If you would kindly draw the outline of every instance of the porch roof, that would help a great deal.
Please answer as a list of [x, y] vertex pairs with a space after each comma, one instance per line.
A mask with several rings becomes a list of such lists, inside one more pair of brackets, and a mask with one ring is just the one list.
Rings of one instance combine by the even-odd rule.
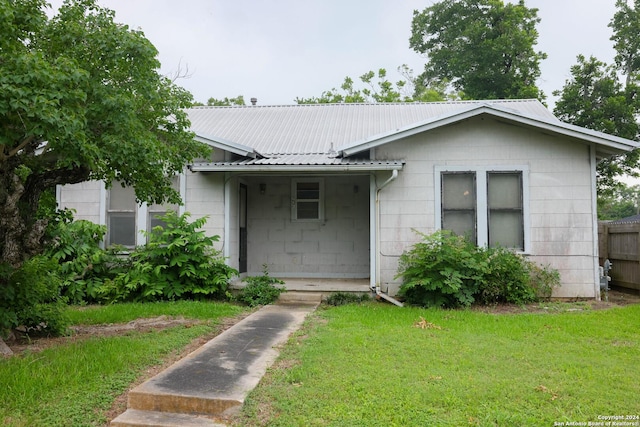
[[295, 155], [284, 155], [268, 158], [252, 158], [229, 162], [197, 162], [190, 166], [191, 171], [206, 172], [224, 171], [229, 172], [240, 171], [244, 173], [259, 172], [320, 172], [361, 172], [387, 170], [399, 170], [403, 168], [404, 162], [399, 160], [395, 161], [383, 161], [330, 157], [323, 154], [317, 155]]

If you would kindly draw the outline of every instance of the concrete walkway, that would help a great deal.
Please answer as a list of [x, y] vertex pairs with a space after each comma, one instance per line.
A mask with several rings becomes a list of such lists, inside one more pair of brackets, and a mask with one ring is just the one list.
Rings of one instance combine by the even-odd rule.
[[246, 396], [257, 384], [279, 354], [276, 347], [286, 342], [290, 335], [301, 326], [306, 316], [319, 305], [321, 294], [301, 294], [286, 292], [277, 304], [263, 307], [216, 337], [200, 348], [174, 364], [164, 371], [129, 392], [127, 411], [113, 420], [110, 426], [224, 426], [222, 420], [240, 410]]

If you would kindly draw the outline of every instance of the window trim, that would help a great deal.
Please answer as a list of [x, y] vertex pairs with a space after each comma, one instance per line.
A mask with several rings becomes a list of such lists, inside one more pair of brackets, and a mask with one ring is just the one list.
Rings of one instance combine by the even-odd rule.
[[[105, 247], [110, 245], [111, 237], [109, 223], [111, 213], [129, 212], [133, 212], [135, 224], [135, 246], [124, 246], [127, 248], [132, 248], [136, 246], [142, 246], [148, 243], [148, 236], [150, 231], [150, 215], [159, 214], [166, 211], [161, 210], [156, 207], [145, 202], [139, 203], [134, 202], [135, 210], [122, 210], [110, 209], [110, 205], [111, 189], [121, 184], [115, 180], [109, 189], [106, 184], [102, 181], [100, 203], [101, 203], [100, 214], [100, 221], [101, 225], [107, 225], [107, 232], [101, 245]], [[184, 203], [186, 192], [186, 174], [184, 172], [174, 175], [176, 189], [179, 193], [183, 203], [176, 205], [178, 215], [184, 214], [186, 208]]]
[[530, 202], [529, 165], [488, 165], [484, 166], [468, 165], [435, 165], [434, 171], [435, 230], [442, 230], [442, 215], [441, 172], [474, 172], [476, 175], [476, 211], [477, 215], [476, 232], [477, 245], [481, 247], [489, 246], [488, 214], [487, 173], [492, 172], [518, 172], [522, 174], [522, 202], [523, 218], [524, 250], [517, 252], [526, 254], [531, 252], [530, 219]]
[[[291, 222], [324, 222], [324, 199], [325, 195], [324, 190], [324, 179], [320, 178], [293, 178], [291, 181]], [[298, 218], [297, 209], [297, 205], [298, 201], [297, 196], [297, 183], [318, 183], [319, 191], [319, 199], [299, 199], [303, 201], [318, 201], [318, 218]]]

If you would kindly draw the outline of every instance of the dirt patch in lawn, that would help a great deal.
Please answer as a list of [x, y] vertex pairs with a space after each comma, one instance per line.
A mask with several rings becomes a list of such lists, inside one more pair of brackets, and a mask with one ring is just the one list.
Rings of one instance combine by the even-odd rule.
[[507, 304], [499, 304], [492, 306], [480, 306], [474, 308], [479, 311], [496, 314], [540, 313], [575, 312], [590, 310], [600, 310], [607, 309], [635, 304], [640, 304], [640, 294], [638, 291], [626, 290], [617, 288], [610, 290], [606, 295], [603, 293], [601, 301], [596, 301], [592, 299], [569, 298], [553, 300], [551, 301], [525, 305]]
[[176, 318], [165, 316], [137, 319], [127, 323], [117, 324], [109, 324], [73, 326], [69, 327], [69, 335], [60, 337], [51, 337], [45, 336], [29, 335], [16, 331], [9, 339], [5, 341], [14, 354], [18, 355], [28, 352], [32, 353], [41, 351], [50, 347], [67, 344], [90, 338], [123, 335], [133, 332], [146, 332], [157, 331], [177, 326], [191, 326], [202, 323], [202, 321], [191, 319], [185, 319], [181, 317]]

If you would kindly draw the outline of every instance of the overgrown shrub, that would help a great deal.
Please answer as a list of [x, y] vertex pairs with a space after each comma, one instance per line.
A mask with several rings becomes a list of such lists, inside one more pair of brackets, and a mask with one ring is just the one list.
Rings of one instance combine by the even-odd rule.
[[243, 279], [247, 284], [240, 292], [237, 299], [251, 307], [270, 304], [276, 301], [281, 293], [284, 292], [284, 288], [275, 286], [285, 284], [282, 280], [269, 276], [267, 265], [263, 265], [263, 274], [260, 276], [250, 276]]
[[325, 302], [329, 305], [336, 306], [351, 304], [359, 304], [363, 302], [370, 301], [370, 298], [368, 294], [360, 294], [348, 292], [335, 292], [328, 296]]
[[479, 303], [487, 305], [501, 303], [523, 304], [532, 302], [537, 299], [535, 291], [530, 285], [529, 277], [531, 262], [521, 255], [504, 248], [478, 248], [478, 254], [486, 259], [486, 270], [482, 272], [483, 278], [476, 297]]
[[486, 262], [478, 256], [476, 247], [462, 236], [458, 236], [446, 231], [439, 231], [429, 236], [423, 235], [423, 241], [416, 243], [411, 250], [402, 254], [399, 261], [399, 272], [397, 277], [402, 277], [403, 283], [399, 291], [399, 295], [405, 298], [408, 303], [429, 307], [446, 307], [469, 306], [475, 301], [474, 296], [478, 291], [480, 283], [483, 278], [482, 272], [486, 267]]
[[66, 332], [68, 322], [64, 315], [66, 300], [60, 296], [61, 282], [57, 274], [57, 263], [53, 260], [43, 256], [35, 256], [28, 260], [17, 270], [13, 270], [7, 266], [0, 268], [0, 274], [3, 282], [8, 284], [3, 290], [3, 294], [0, 300], [0, 333], [5, 336], [12, 329], [19, 327], [24, 327], [27, 333], [44, 333], [54, 335], [60, 335]]
[[118, 256], [119, 248], [101, 249], [100, 244], [106, 233], [106, 226], [97, 224], [84, 220], [80, 220], [72, 222], [60, 222], [53, 231], [50, 245], [44, 255], [58, 262], [62, 286], [61, 293], [73, 304], [94, 303], [102, 300], [100, 291], [105, 280], [115, 277], [122, 268], [123, 260]]
[[530, 285], [534, 290], [535, 293], [538, 298], [544, 300], [550, 298], [554, 289], [560, 286], [560, 275], [558, 271], [547, 265], [541, 266], [530, 262], [529, 281]]
[[512, 303], [523, 304], [535, 301], [541, 297], [550, 296], [553, 288], [559, 285], [559, 273], [549, 267], [540, 267], [523, 256], [503, 248], [479, 248], [463, 237], [447, 231], [439, 231], [431, 235], [422, 235], [423, 240], [401, 255], [397, 277], [401, 277], [403, 281], [399, 293], [408, 303], [429, 307], [467, 307], [476, 302], [483, 304]]
[[185, 299], [199, 299], [209, 297], [226, 297], [229, 280], [237, 274], [236, 270], [226, 265], [220, 251], [213, 247], [219, 236], [207, 236], [203, 230], [199, 230], [206, 223], [206, 216], [189, 223], [189, 213], [180, 216], [172, 211], [161, 217], [166, 226], [154, 227], [149, 236], [149, 243], [132, 251], [129, 255], [127, 268], [112, 279], [106, 280], [100, 291], [108, 301], [145, 301]]

